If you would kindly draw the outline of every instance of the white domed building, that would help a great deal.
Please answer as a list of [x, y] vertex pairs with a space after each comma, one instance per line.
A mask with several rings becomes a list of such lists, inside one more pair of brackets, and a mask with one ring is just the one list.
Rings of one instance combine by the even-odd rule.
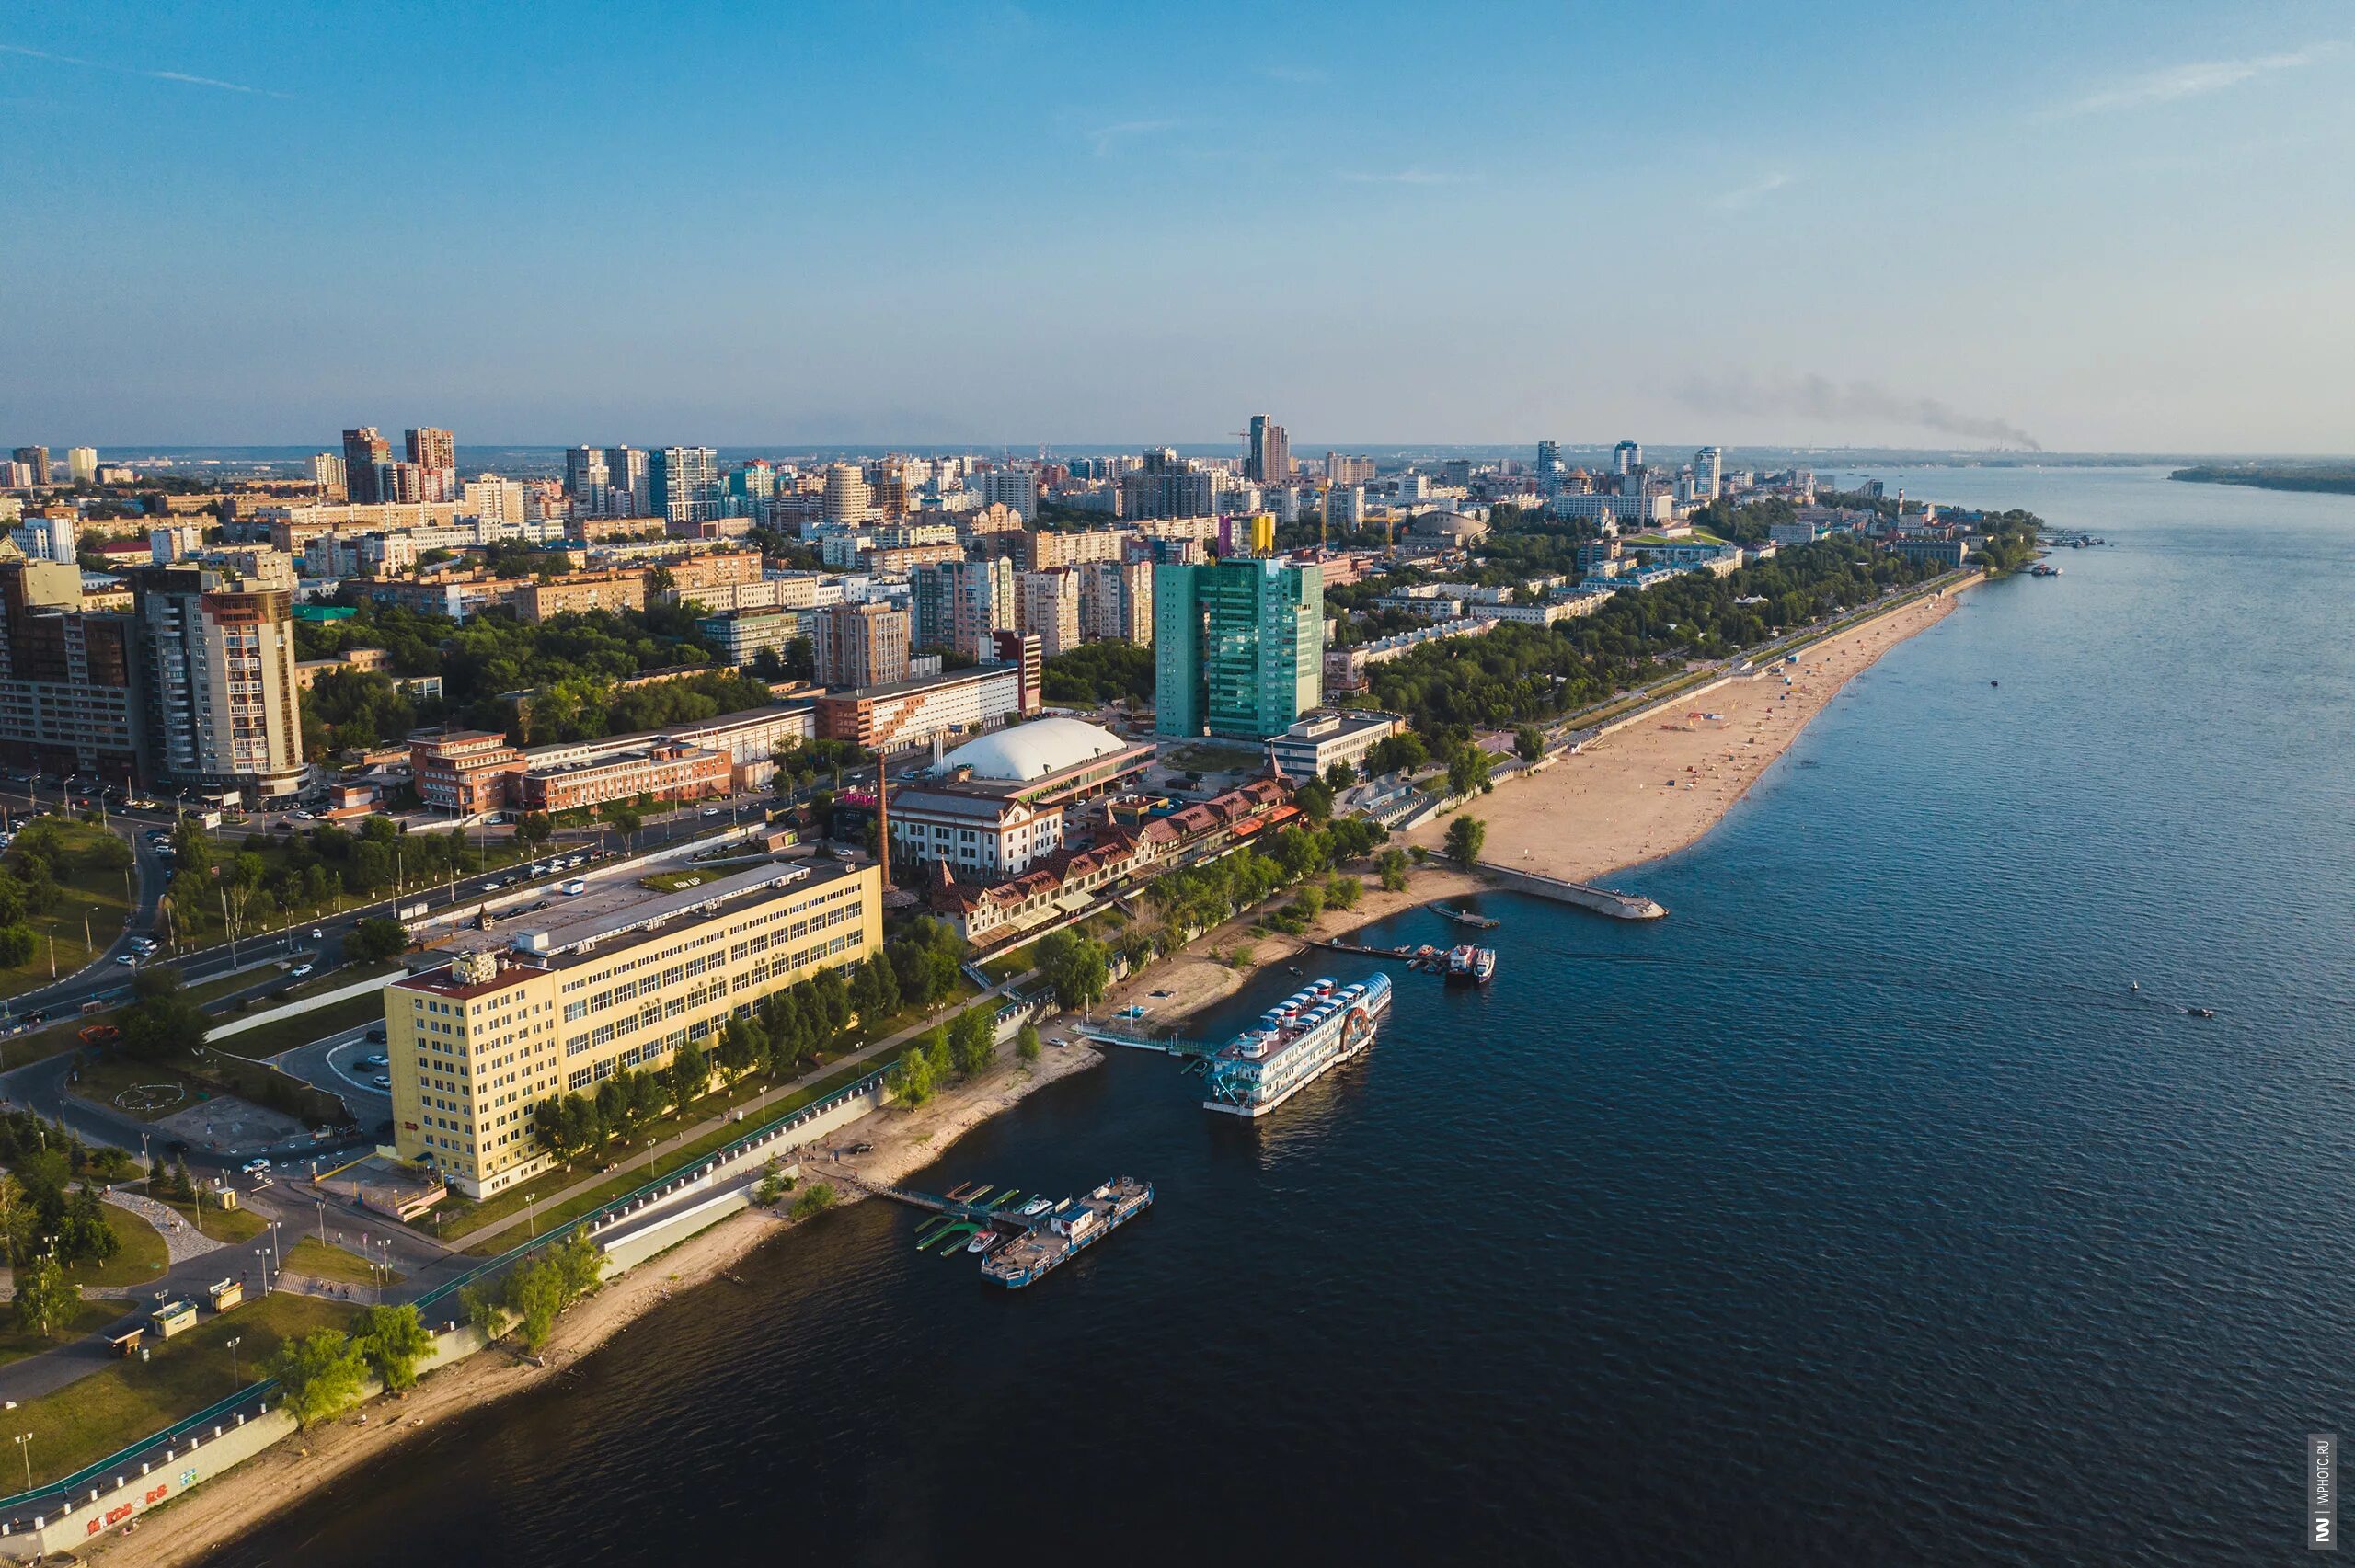
[[894, 861], [903, 864], [943, 866], [959, 882], [987, 883], [1015, 876], [1063, 847], [1067, 808], [1125, 784], [1147, 770], [1155, 752], [1153, 744], [1129, 741], [1097, 726], [1069, 717], [1048, 717], [991, 732], [961, 745], [934, 764], [927, 779], [892, 790], [889, 807]]

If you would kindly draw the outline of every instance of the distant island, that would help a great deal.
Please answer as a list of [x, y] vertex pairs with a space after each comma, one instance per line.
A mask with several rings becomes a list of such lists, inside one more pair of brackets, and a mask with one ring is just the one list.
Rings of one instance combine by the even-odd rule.
[[2355, 494], [2355, 464], [2244, 464], [2229, 465], [2200, 465], [2175, 470], [2169, 476], [2173, 480], [2192, 483], [2232, 485], [2278, 490]]

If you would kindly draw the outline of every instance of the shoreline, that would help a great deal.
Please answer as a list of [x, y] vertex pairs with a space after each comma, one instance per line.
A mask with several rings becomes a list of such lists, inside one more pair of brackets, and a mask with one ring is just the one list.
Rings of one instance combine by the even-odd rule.
[[[1978, 578], [1934, 600], [1917, 601], [1803, 649], [1791, 688], [1763, 671], [1707, 693], [1721, 725], [1664, 727], [1651, 715], [1462, 807], [1489, 826], [1487, 858], [1584, 882], [1681, 852], [1713, 830], [1844, 688], [1896, 645], [1942, 621]], [[536, 1364], [511, 1349], [491, 1348], [424, 1379], [404, 1400], [375, 1399], [351, 1414], [274, 1448], [86, 1550], [83, 1560], [174, 1568], [190, 1563], [417, 1434], [534, 1386], [602, 1347], [675, 1291], [713, 1282], [757, 1247], [797, 1228], [780, 1214], [755, 1209], [735, 1215], [621, 1275], [565, 1313]], [[1103, 1007], [1143, 1004], [1149, 1026], [1179, 1029], [1272, 966], [1297, 959], [1311, 939], [1335, 940], [1412, 909], [1499, 887], [1482, 873], [1454, 866], [1436, 853], [1394, 892], [1369, 879], [1355, 907], [1322, 912], [1301, 938], [1250, 933], [1257, 911], [1237, 916], [1107, 990]], [[837, 1163], [865, 1180], [890, 1183], [936, 1158], [965, 1133], [1040, 1089], [1101, 1063], [1101, 1050], [1075, 1042], [1023, 1065], [1007, 1053], [982, 1077], [945, 1092], [913, 1113], [885, 1109], [853, 1125], [874, 1152]], [[1452, 812], [1435, 817], [1397, 841], [1436, 849]], [[1620, 809], [1596, 813], [1573, 804], [1601, 788], [1618, 792]], [[1652, 775], [1694, 778], [1693, 786], [1645, 788]], [[1211, 956], [1240, 945], [1252, 951], [1240, 967]], [[814, 1157], [803, 1157], [804, 1183], [825, 1178]], [[840, 1189], [840, 1205], [867, 1200], [864, 1193]]]
[[[493, 1346], [424, 1378], [405, 1398], [377, 1397], [331, 1423], [288, 1439], [134, 1521], [134, 1529], [113, 1531], [88, 1543], [82, 1561], [167, 1568], [193, 1563], [298, 1501], [327, 1493], [358, 1467], [450, 1421], [534, 1387], [609, 1344], [649, 1310], [681, 1291], [714, 1282], [758, 1248], [799, 1228], [781, 1213], [754, 1208], [735, 1214], [613, 1278], [559, 1317], [547, 1346], [535, 1362], [511, 1346]], [[936, 1157], [964, 1134], [1046, 1085], [1091, 1069], [1104, 1059], [1092, 1047], [1047, 1048], [1036, 1064], [1023, 1064], [1007, 1050], [983, 1075], [948, 1091], [911, 1113], [886, 1107], [833, 1135], [838, 1142], [852, 1129], [876, 1150], [857, 1159], [856, 1174], [889, 1183]], [[805, 1153], [800, 1188], [826, 1177]], [[868, 1200], [865, 1194], [837, 1186], [837, 1207]]]

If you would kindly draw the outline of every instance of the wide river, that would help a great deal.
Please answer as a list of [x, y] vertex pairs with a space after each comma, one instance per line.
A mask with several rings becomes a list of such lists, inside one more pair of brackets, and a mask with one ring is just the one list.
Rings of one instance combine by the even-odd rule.
[[[1049, 1091], [958, 1144], [917, 1186], [971, 1179], [1063, 1194], [1124, 1172], [1158, 1184], [1155, 1211], [1030, 1291], [985, 1288], [971, 1259], [915, 1253], [911, 1212], [866, 1203], [777, 1241], [726, 1281], [684, 1294], [557, 1380], [395, 1453], [213, 1557], [218, 1564], [1035, 1563], [2284, 1562], [2301, 1540], [2306, 1434], [2355, 1426], [2355, 499], [2170, 485], [2157, 470], [1948, 470], [1880, 475], [1917, 498], [2027, 508], [2110, 544], [2060, 555], [2062, 577], [1994, 584], [1853, 683], [1720, 828], [1687, 853], [1616, 879], [1664, 900], [1672, 918], [1641, 929], [1499, 895], [1500, 976], [1478, 993], [1406, 973], [1378, 1047], [1258, 1127], [1211, 1116], [1172, 1061], [1132, 1052]], [[1299, 982], [1278, 974], [1212, 1023], [1230, 1024]], [[1379, 934], [1440, 941], [1442, 921], [1416, 912]]]

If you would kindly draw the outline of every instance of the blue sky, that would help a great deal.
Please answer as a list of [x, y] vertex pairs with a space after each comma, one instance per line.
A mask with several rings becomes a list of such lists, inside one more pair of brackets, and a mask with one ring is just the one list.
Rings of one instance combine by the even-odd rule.
[[2030, 438], [2057, 450], [2348, 451], [2346, 366], [2355, 355], [2355, 14], [2340, 4], [1292, 6], [259, 5], [35, 0], [0, 9], [0, 441], [327, 443], [344, 424], [447, 424], [470, 441], [964, 442], [1221, 441], [1258, 409], [1286, 421], [1300, 450], [1413, 441], [1982, 443]]

